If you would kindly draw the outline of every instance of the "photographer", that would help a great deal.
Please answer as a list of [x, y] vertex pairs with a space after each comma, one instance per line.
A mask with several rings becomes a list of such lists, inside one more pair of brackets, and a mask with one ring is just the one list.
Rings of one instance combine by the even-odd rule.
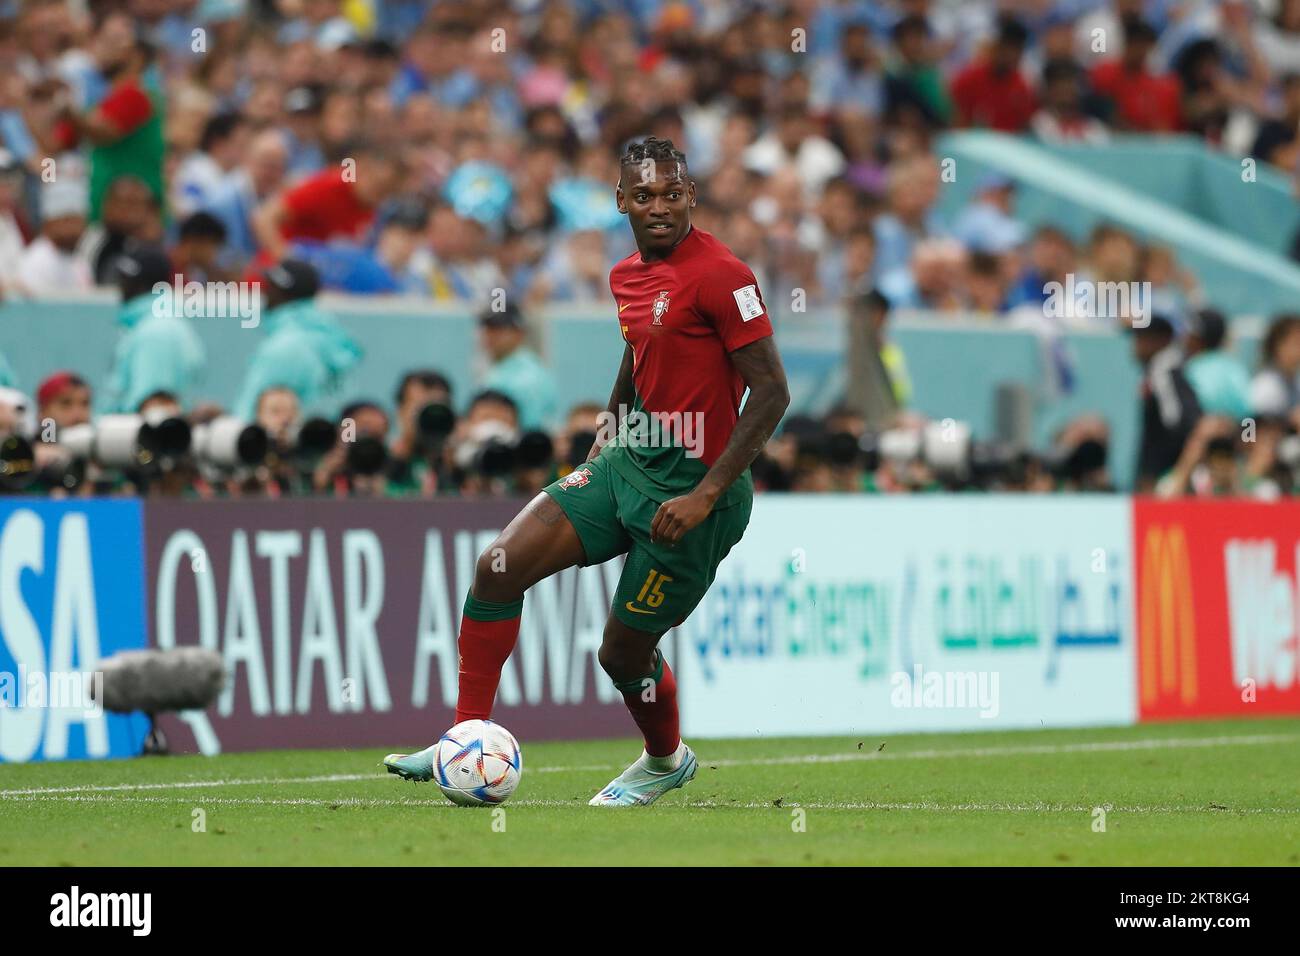
[[337, 497], [356, 497], [383, 498], [389, 493], [386, 471], [388, 463], [386, 440], [389, 429], [389, 416], [376, 402], [358, 401], [345, 406], [340, 416], [337, 442], [332, 450], [322, 457], [313, 476], [313, 486], [316, 492]]
[[476, 396], [456, 430], [452, 443], [452, 457], [461, 495], [473, 496], [533, 495], [556, 477], [554, 444], [548, 435], [536, 430], [520, 432], [516, 407], [509, 397], [500, 392], [486, 391]]
[[388, 475], [390, 493], [432, 498], [446, 482], [450, 464], [446, 457], [447, 441], [455, 425], [455, 416], [451, 409], [452, 391], [450, 383], [444, 375], [432, 369], [411, 371], [403, 376], [396, 395], [399, 435], [390, 448]]

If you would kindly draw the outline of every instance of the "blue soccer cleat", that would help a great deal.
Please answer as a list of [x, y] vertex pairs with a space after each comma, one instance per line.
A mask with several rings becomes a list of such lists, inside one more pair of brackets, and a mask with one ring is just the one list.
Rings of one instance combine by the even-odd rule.
[[429, 782], [433, 780], [435, 754], [438, 743], [414, 754], [389, 754], [384, 758], [383, 763], [389, 773], [395, 774], [403, 779], [418, 782]]
[[682, 787], [694, 778], [698, 765], [695, 756], [688, 746], [682, 744], [683, 755], [676, 769], [665, 772], [655, 772], [646, 767], [648, 755], [643, 752], [642, 756], [589, 801], [590, 806], [648, 806], [668, 791]]

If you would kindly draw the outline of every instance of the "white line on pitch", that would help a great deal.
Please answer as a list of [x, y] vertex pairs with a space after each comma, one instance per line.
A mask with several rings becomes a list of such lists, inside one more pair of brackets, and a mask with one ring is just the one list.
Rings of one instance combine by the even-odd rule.
[[[442, 810], [461, 809], [440, 798], [425, 799], [315, 798], [236, 798], [199, 796], [195, 798], [119, 795], [92, 795], [39, 794], [10, 798], [15, 802], [49, 802], [128, 804], [218, 805], [290, 807], [367, 808], [418, 807]], [[683, 803], [668, 805], [686, 808], [724, 809], [775, 809], [788, 810], [796, 808], [839, 811], [861, 810], [906, 811], [1048, 813], [1093, 813], [1096, 807], [1043, 803], [970, 803], [948, 804], [936, 802], [783, 802], [779, 807], [773, 802], [725, 802], [688, 800]], [[1106, 807], [1108, 813], [1155, 814], [1207, 813], [1252, 814], [1300, 814], [1300, 807], [1269, 807], [1223, 808], [1204, 806], [1111, 806]], [[585, 800], [524, 800], [510, 801], [509, 807], [577, 807], [585, 805]]]
[[[1300, 738], [1297, 734], [1260, 734], [1203, 738], [1152, 738], [1144, 740], [1089, 742], [1048, 745], [1022, 745], [885, 752], [872, 751], [829, 754], [795, 755], [767, 758], [706, 760], [701, 762], [710, 767], [769, 766], [883, 760], [943, 759], [955, 757], [994, 757], [1028, 755], [1052, 755], [1070, 753], [1115, 752], [1183, 748], [1199, 748], [1232, 745], [1254, 745], [1294, 741]], [[385, 779], [387, 774], [343, 774], [289, 777], [237, 778], [233, 779], [61, 787], [0, 790], [0, 798], [63, 794], [203, 788], [251, 785], [272, 785], [347, 782]], [[538, 773], [607, 771], [622, 769], [620, 764], [526, 767], [526, 772]]]

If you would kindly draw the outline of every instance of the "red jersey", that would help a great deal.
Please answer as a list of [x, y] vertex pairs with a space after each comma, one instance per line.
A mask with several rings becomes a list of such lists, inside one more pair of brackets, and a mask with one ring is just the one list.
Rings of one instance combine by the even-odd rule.
[[951, 92], [957, 107], [960, 125], [985, 127], [1004, 132], [1021, 132], [1028, 126], [1036, 107], [1034, 93], [1018, 69], [999, 75], [988, 62], [976, 62], [960, 72], [953, 81]]
[[338, 168], [327, 168], [303, 181], [286, 192], [283, 199], [287, 214], [281, 226], [281, 234], [286, 240], [304, 239], [324, 242], [334, 238], [361, 240], [375, 216], [375, 210], [361, 203], [357, 196], [354, 183], [343, 179]]
[[[772, 334], [772, 326], [753, 272], [712, 235], [694, 227], [665, 258], [643, 262], [639, 251], [618, 263], [610, 273], [610, 288], [616, 304], [622, 337], [632, 348], [634, 362], [635, 414], [625, 421], [618, 440], [606, 447], [612, 463], [628, 480], [652, 498], [661, 500], [691, 491], [725, 449], [737, 421], [745, 384], [730, 360], [730, 352]], [[723, 494], [718, 507], [734, 503], [753, 491], [748, 472]]]
[[1134, 72], [1126, 71], [1122, 63], [1111, 61], [1099, 65], [1091, 72], [1091, 83], [1095, 90], [1114, 101], [1118, 118], [1126, 128], [1149, 132], [1175, 131], [1181, 128], [1181, 88], [1178, 78], [1172, 74], [1158, 75], [1143, 70]]

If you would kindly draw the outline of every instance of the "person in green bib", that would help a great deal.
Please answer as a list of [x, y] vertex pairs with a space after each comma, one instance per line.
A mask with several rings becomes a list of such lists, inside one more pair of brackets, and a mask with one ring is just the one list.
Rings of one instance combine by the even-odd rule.
[[79, 139], [90, 143], [90, 222], [100, 221], [103, 199], [111, 182], [122, 176], [132, 176], [144, 182], [160, 203], [164, 194], [163, 171], [165, 147], [163, 129], [164, 114], [162, 94], [155, 81], [146, 74], [153, 58], [153, 48], [125, 14], [114, 14], [105, 19], [94, 41], [94, 53], [98, 66], [110, 83], [107, 95], [97, 104], [83, 113], [68, 105], [63, 111], [63, 117]]

